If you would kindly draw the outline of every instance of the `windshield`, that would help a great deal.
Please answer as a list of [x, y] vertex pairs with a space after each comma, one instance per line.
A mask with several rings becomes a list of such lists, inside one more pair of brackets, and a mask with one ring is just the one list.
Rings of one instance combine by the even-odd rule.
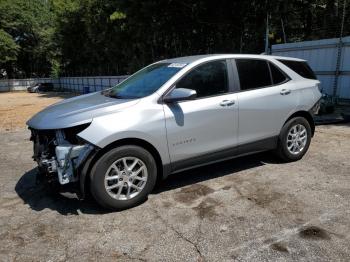
[[111, 97], [126, 99], [141, 98], [149, 95], [153, 93], [157, 90], [174, 75], [183, 68], [187, 64], [169, 63], [158, 63], [147, 67], [141, 70], [127, 79], [121, 83], [112, 88], [107, 95]]

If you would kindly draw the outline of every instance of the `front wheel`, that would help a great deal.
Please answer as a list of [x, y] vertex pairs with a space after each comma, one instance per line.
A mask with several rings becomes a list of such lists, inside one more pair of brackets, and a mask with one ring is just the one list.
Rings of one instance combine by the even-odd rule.
[[91, 182], [90, 187], [92, 195], [99, 204], [107, 208], [115, 210], [120, 210], [129, 208], [135, 206], [145, 200], [154, 187], [156, 182], [157, 174], [157, 169], [155, 161], [153, 157], [148, 151], [141, 147], [132, 145], [128, 145], [112, 149], [106, 153], [96, 162], [91, 171]]
[[311, 136], [312, 136], [310, 124], [305, 118], [301, 117], [296, 117], [289, 120], [283, 127], [280, 134], [278, 143], [277, 154], [281, 159], [288, 162], [300, 160], [304, 156], [308, 149], [311, 141]]

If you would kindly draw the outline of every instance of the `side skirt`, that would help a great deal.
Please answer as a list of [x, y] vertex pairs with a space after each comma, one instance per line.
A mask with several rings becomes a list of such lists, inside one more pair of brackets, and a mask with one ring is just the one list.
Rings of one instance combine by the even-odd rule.
[[213, 152], [188, 159], [178, 161], [171, 164], [171, 173], [177, 173], [186, 170], [215, 163], [235, 158], [242, 156], [270, 150], [275, 149], [277, 146], [278, 136], [273, 137], [238, 146], [219, 151]]

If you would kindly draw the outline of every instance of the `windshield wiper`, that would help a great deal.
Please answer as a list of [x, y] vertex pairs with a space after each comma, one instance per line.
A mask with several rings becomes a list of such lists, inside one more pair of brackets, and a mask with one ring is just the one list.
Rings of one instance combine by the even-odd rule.
[[108, 94], [108, 97], [119, 99], [126, 99], [123, 97], [118, 95], [112, 94]]
[[140, 97], [132, 96], [123, 96], [116, 94], [112, 94], [112, 92], [108, 92], [107, 94], [107, 91], [104, 95], [108, 97], [119, 99], [137, 99]]
[[120, 99], [122, 99], [122, 97], [114, 94], [112, 94], [112, 90], [105, 90], [101, 92], [101, 94], [107, 97], [115, 98]]

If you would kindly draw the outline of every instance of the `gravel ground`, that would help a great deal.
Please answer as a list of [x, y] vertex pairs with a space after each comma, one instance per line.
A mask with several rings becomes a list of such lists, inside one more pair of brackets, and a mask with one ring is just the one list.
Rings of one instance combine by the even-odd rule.
[[35, 185], [35, 164], [31, 161], [32, 145], [28, 140], [29, 132], [23, 128], [16, 131], [0, 131], [0, 261], [87, 261], [92, 260], [109, 261], [250, 261], [350, 261], [350, 125], [345, 125], [318, 126], [309, 151], [301, 161], [285, 164], [278, 162], [272, 155], [265, 153], [240, 158], [171, 176], [151, 194], [148, 200], [138, 207], [120, 212], [109, 213], [97, 206], [92, 200], [80, 201], [68, 193], [57, 195], [47, 191], [43, 186]]
[[74, 96], [70, 93], [54, 92], [37, 93], [17, 92], [7, 92], [5, 93], [0, 93], [0, 131], [6, 131], [23, 130], [25, 127], [25, 122], [33, 115], [45, 107], [61, 100], [65, 98]]

